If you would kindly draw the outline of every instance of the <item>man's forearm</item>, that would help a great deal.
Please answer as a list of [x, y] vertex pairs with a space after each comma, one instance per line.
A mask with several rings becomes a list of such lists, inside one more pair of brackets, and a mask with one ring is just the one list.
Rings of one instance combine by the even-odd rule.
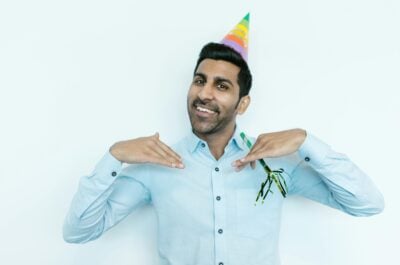
[[384, 207], [384, 200], [382, 195], [376, 186], [368, 176], [344, 154], [336, 152], [329, 146], [310, 133], [300, 148], [298, 153], [302, 160], [292, 174], [293, 185], [292, 190], [305, 196], [336, 208], [340, 208], [344, 211], [352, 215], [361, 216], [366, 216], [380, 213]]
[[80, 180], [78, 190], [74, 196], [71, 205], [64, 222], [63, 229], [63, 234], [65, 241], [73, 243], [83, 243], [95, 239], [103, 232], [104, 226], [104, 219], [103, 217], [106, 211], [107, 200], [112, 191], [111, 187], [121, 169], [121, 163], [114, 158], [108, 153], [100, 161], [91, 175], [82, 177]]

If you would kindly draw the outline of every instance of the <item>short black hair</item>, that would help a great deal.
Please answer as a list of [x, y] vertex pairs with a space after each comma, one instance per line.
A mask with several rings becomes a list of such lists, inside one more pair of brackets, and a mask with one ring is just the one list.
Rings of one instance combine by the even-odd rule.
[[239, 99], [244, 96], [248, 95], [251, 88], [252, 82], [252, 76], [249, 68], [247, 63], [239, 53], [232, 48], [224, 44], [211, 42], [205, 45], [204, 45], [199, 55], [195, 69], [193, 74], [195, 74], [199, 65], [204, 59], [208, 59], [221, 60], [227, 61], [239, 67], [240, 69], [237, 79], [240, 89], [239, 95]]

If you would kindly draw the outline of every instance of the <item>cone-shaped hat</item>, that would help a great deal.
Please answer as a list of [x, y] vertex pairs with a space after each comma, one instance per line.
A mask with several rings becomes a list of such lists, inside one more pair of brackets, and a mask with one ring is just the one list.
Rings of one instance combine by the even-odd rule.
[[248, 45], [249, 25], [250, 13], [248, 13], [227, 35], [222, 39], [221, 43], [222, 43], [232, 48], [238, 52], [239, 53], [240, 53], [244, 60], [247, 62], [248, 56]]

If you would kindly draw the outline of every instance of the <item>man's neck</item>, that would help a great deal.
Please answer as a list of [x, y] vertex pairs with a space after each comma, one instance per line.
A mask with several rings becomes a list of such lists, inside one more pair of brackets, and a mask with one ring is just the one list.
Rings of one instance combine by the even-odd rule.
[[217, 132], [213, 134], [201, 134], [195, 133], [198, 137], [207, 142], [210, 151], [217, 161], [224, 153], [224, 150], [232, 136], [233, 136], [235, 128], [235, 123], [232, 124], [227, 126], [224, 130]]

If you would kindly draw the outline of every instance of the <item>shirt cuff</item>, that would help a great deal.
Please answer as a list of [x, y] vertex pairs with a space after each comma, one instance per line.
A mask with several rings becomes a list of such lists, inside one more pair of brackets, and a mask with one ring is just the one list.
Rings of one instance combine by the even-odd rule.
[[312, 167], [317, 168], [321, 167], [324, 165], [324, 161], [330, 151], [331, 151], [331, 147], [312, 134], [308, 132], [306, 132], [306, 137], [304, 141], [301, 145], [298, 150], [298, 152], [301, 158], [312, 166]]
[[96, 165], [91, 177], [103, 184], [111, 184], [118, 176], [122, 169], [122, 162], [118, 160], [117, 160], [108, 150]]

